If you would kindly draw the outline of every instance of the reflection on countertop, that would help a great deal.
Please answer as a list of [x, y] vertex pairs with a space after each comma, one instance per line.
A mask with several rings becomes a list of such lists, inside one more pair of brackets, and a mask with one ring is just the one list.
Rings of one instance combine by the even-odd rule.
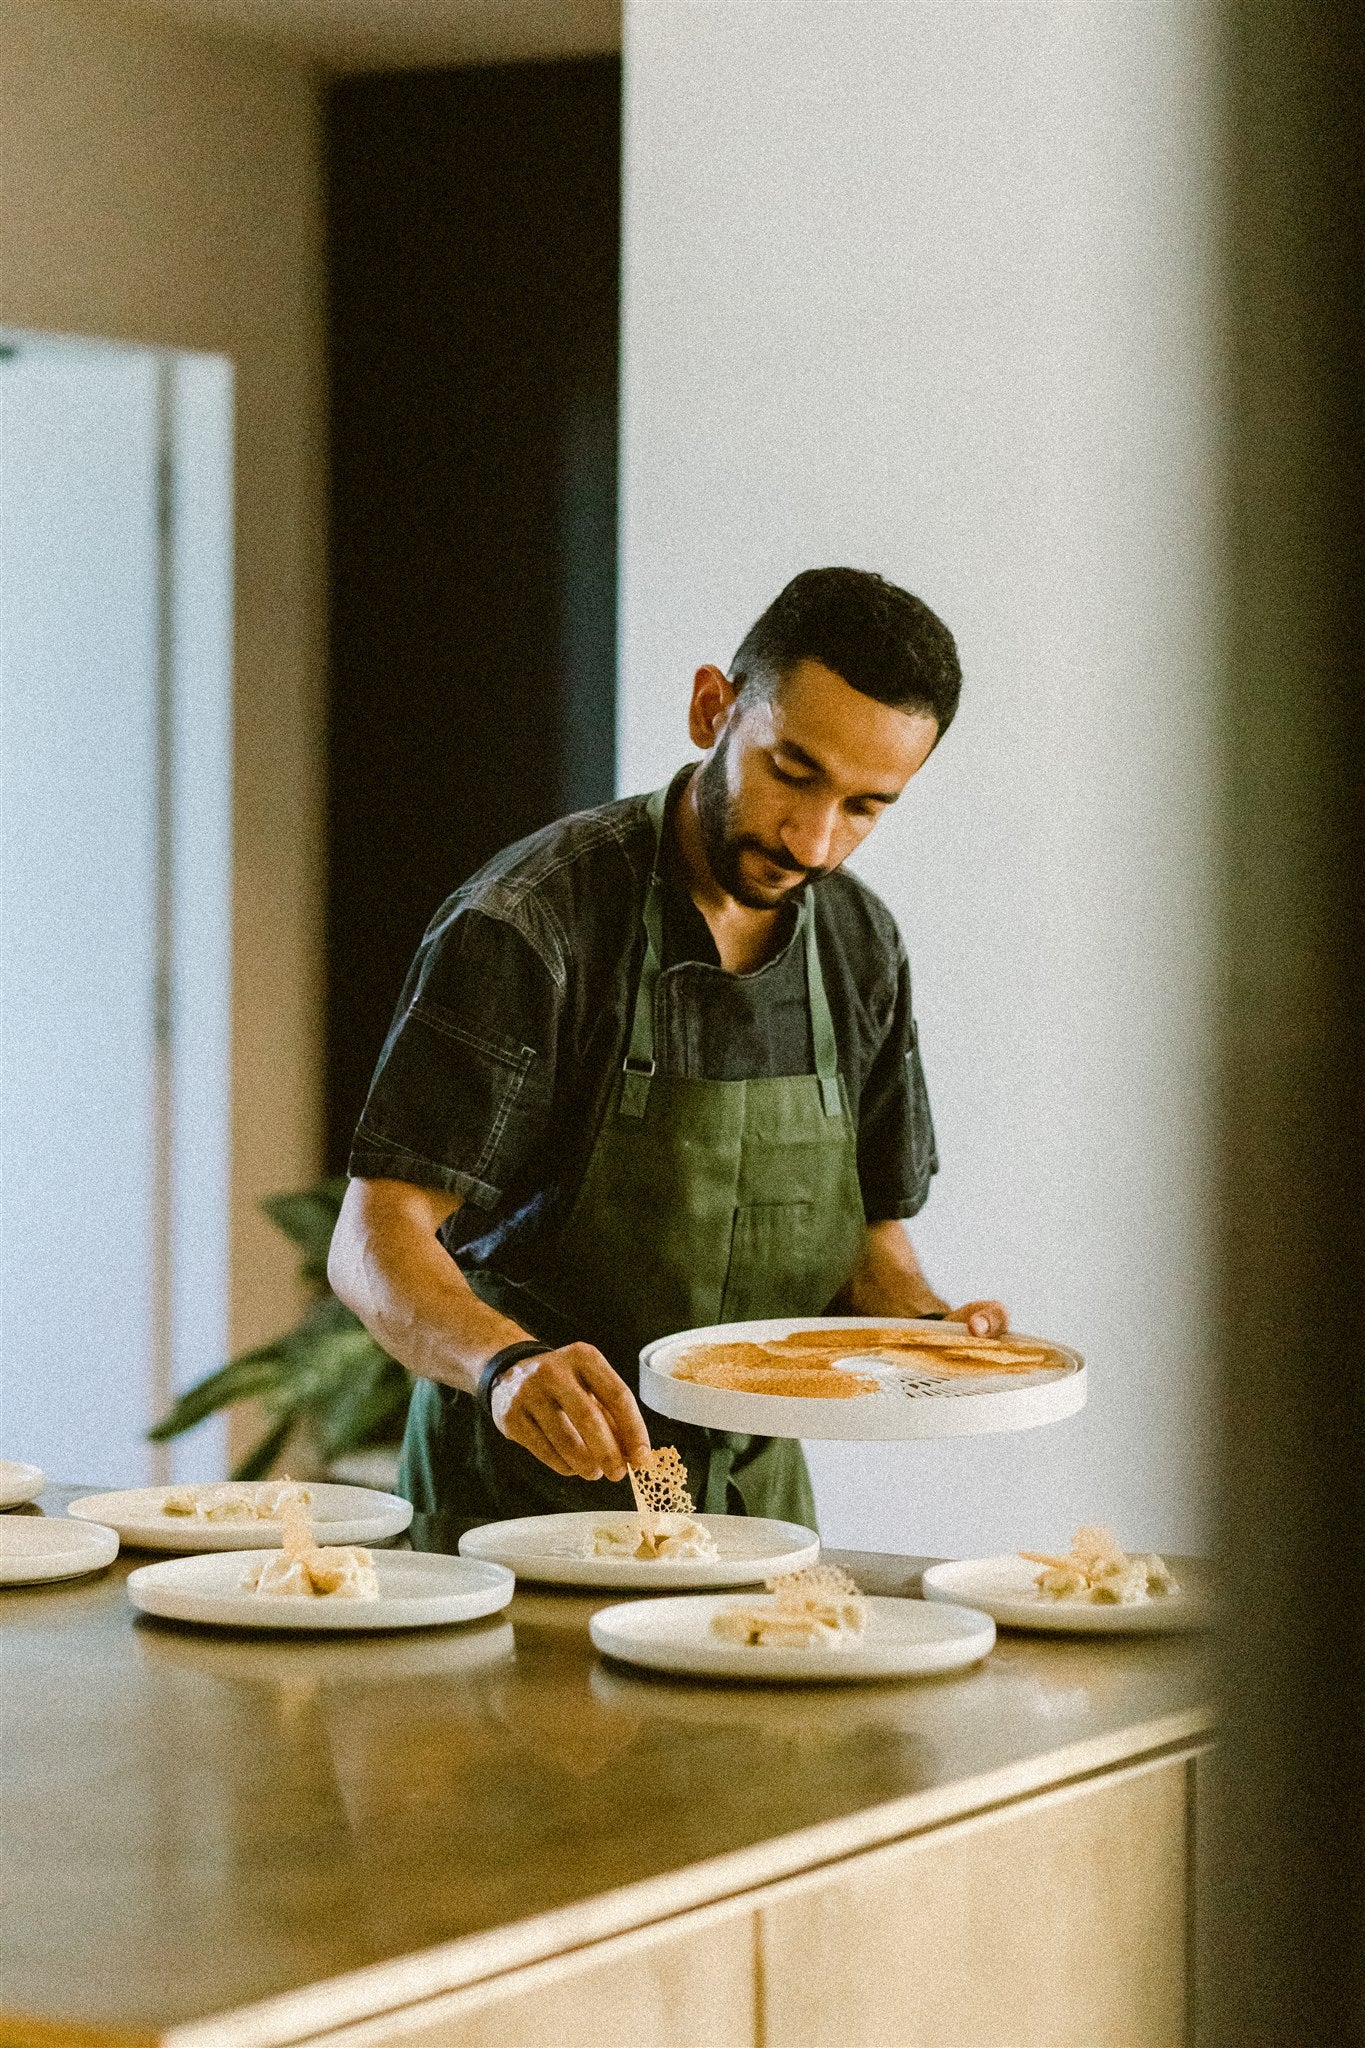
[[[1201, 1646], [1187, 1637], [1095, 1642], [1006, 1636], [982, 1668], [939, 1680], [841, 1688], [752, 1687], [650, 1677], [605, 1663], [591, 1648], [586, 1620], [609, 1599], [550, 1589], [520, 1590], [506, 1614], [463, 1627], [364, 1638], [274, 1638], [135, 1618], [122, 1589], [136, 1552], [97, 1576], [0, 1595], [5, 1721], [6, 2009], [100, 2027], [154, 2031], [549, 1912], [764, 1845], [772, 1869], [795, 1836], [839, 1854], [853, 1822], [869, 1840], [906, 1832], [924, 1812], [970, 1811], [1012, 1782], [1050, 1783], [1115, 1755], [1187, 1737], [1207, 1720]], [[829, 1552], [871, 1591], [914, 1597], [923, 1560]], [[59, 1513], [75, 1488], [49, 1490], [43, 1505]]]

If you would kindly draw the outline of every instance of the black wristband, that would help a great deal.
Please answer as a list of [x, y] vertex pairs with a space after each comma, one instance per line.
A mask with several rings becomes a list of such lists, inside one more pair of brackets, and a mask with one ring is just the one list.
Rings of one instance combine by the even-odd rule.
[[476, 1391], [476, 1399], [491, 1417], [491, 1401], [493, 1386], [503, 1372], [524, 1359], [544, 1353], [548, 1347], [536, 1339], [524, 1339], [502, 1348], [489, 1359], [481, 1369]]

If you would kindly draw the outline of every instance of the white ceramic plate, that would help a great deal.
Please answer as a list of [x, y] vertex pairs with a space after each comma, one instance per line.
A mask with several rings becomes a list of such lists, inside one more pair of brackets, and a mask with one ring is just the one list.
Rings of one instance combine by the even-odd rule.
[[81, 1526], [58, 1518], [34, 1516], [0, 1520], [0, 1584], [28, 1584], [73, 1577], [101, 1570], [114, 1560], [119, 1548], [118, 1535], [106, 1527]]
[[[125, 1547], [194, 1554], [280, 1547], [280, 1524], [268, 1521], [207, 1522], [194, 1517], [164, 1514], [162, 1503], [174, 1489], [160, 1486], [83, 1496], [69, 1503], [69, 1515], [116, 1529]], [[406, 1530], [412, 1518], [412, 1504], [398, 1496], [349, 1485], [308, 1481], [309, 1512], [316, 1541], [326, 1544], [375, 1544]]]
[[499, 1565], [434, 1553], [380, 1552], [373, 1557], [380, 1588], [378, 1600], [256, 1596], [242, 1591], [243, 1575], [273, 1553], [262, 1549], [176, 1559], [139, 1567], [128, 1576], [127, 1589], [135, 1607], [165, 1618], [222, 1626], [315, 1631], [385, 1630], [441, 1625], [471, 1620], [495, 1612], [508, 1604], [515, 1588], [514, 1574]]
[[1086, 1401], [1086, 1371], [1081, 1355], [1068, 1347], [1053, 1344], [1064, 1363], [1027, 1374], [990, 1373], [942, 1375], [864, 1354], [848, 1360], [849, 1368], [878, 1378], [878, 1392], [831, 1399], [736, 1392], [676, 1378], [673, 1370], [684, 1352], [702, 1343], [767, 1340], [796, 1333], [865, 1328], [945, 1331], [944, 1322], [851, 1317], [744, 1321], [694, 1330], [655, 1341], [641, 1351], [640, 1396], [647, 1406], [670, 1418], [724, 1430], [820, 1440], [902, 1440], [1018, 1430], [1062, 1419], [1080, 1409]]
[[591, 1641], [605, 1655], [655, 1670], [716, 1678], [809, 1683], [899, 1678], [953, 1672], [981, 1661], [994, 1646], [996, 1627], [987, 1615], [961, 1607], [882, 1597], [870, 1597], [868, 1624], [860, 1640], [840, 1648], [751, 1647], [722, 1639], [712, 1632], [712, 1618], [723, 1608], [737, 1604], [760, 1607], [774, 1596], [763, 1594], [737, 1601], [734, 1596], [704, 1595], [625, 1603], [601, 1609], [590, 1618]]
[[460, 1537], [459, 1554], [496, 1560], [512, 1568], [520, 1579], [575, 1586], [632, 1590], [693, 1590], [754, 1584], [779, 1571], [797, 1570], [817, 1561], [820, 1545], [816, 1532], [802, 1526], [762, 1517], [701, 1515], [694, 1518], [716, 1538], [718, 1558], [638, 1560], [632, 1556], [585, 1558], [576, 1554], [583, 1540], [604, 1526], [638, 1530], [638, 1517], [632, 1510], [600, 1512], [564, 1512], [482, 1525]]
[[1212, 1582], [1208, 1567], [1193, 1559], [1168, 1559], [1181, 1593], [1131, 1605], [1106, 1605], [1048, 1600], [1038, 1594], [1034, 1580], [1040, 1567], [1013, 1554], [989, 1558], [942, 1563], [925, 1569], [922, 1588], [927, 1601], [968, 1603], [991, 1615], [1001, 1626], [1040, 1631], [1093, 1634], [1143, 1634], [1193, 1630], [1209, 1626], [1212, 1620]]
[[41, 1469], [33, 1465], [0, 1459], [0, 1510], [30, 1502], [41, 1492], [46, 1482], [45, 1474]]

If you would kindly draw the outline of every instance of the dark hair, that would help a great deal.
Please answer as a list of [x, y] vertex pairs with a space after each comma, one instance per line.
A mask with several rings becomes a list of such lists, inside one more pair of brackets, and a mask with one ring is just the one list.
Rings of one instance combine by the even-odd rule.
[[746, 634], [731, 664], [731, 679], [738, 687], [770, 692], [804, 659], [818, 660], [858, 691], [895, 708], [924, 711], [935, 717], [941, 737], [956, 712], [961, 688], [961, 671], [952, 633], [921, 600], [877, 574], [843, 566], [803, 571], [790, 581]]

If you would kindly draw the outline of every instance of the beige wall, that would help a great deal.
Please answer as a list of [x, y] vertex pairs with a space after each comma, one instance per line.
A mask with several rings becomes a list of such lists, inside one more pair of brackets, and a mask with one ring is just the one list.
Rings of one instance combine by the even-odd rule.
[[237, 409], [231, 1332], [234, 1349], [271, 1335], [297, 1308], [293, 1254], [255, 1207], [263, 1193], [304, 1182], [318, 1170], [321, 1142], [321, 1059], [324, 580], [323, 252], [318, 85], [306, 70], [189, 34], [137, 25], [114, 11], [53, 0], [0, 0], [0, 324], [221, 352], [235, 363]]

